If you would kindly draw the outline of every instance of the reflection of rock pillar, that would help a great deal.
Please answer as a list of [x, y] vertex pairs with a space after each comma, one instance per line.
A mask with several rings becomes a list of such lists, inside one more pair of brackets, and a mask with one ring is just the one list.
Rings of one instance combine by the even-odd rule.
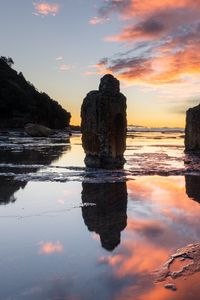
[[126, 97], [120, 93], [119, 81], [111, 75], [107, 73], [101, 80], [99, 88], [99, 91], [90, 91], [84, 100], [81, 109], [81, 116], [82, 120], [81, 124], [82, 136], [82, 144], [86, 154], [85, 161], [86, 166], [90, 167], [105, 168], [122, 168], [125, 162], [123, 155], [126, 148], [126, 130], [127, 126], [126, 115]]
[[111, 251], [120, 244], [120, 240], [121, 232], [126, 227], [127, 223], [127, 217], [126, 213], [127, 207], [127, 190], [126, 183], [121, 183], [102, 183], [98, 184], [92, 183], [82, 183], [83, 190], [82, 191], [82, 203], [94, 203], [96, 206], [86, 206], [82, 207], [82, 213], [84, 221], [89, 231], [93, 231], [99, 234], [100, 236], [102, 247], [110, 251]]
[[187, 175], [186, 177], [185, 175], [185, 182], [186, 192], [189, 198], [190, 198], [200, 203], [200, 176]]
[[190, 151], [191, 150], [200, 150], [200, 103], [199, 105], [194, 107], [187, 110], [186, 117], [185, 140], [185, 149]]

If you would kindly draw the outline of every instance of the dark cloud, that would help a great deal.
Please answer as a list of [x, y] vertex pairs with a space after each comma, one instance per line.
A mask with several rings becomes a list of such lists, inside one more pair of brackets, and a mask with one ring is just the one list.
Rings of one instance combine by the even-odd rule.
[[157, 33], [162, 32], [165, 28], [164, 24], [161, 23], [161, 22], [154, 20], [150, 19], [146, 21], [140, 24], [139, 23], [138, 29], [139, 29], [144, 32], [149, 33]]

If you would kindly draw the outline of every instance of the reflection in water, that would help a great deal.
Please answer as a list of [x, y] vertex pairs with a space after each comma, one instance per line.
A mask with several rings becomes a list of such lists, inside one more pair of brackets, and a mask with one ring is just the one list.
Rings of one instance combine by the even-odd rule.
[[40, 248], [38, 254], [43, 255], [50, 255], [56, 253], [62, 253], [64, 250], [64, 248], [61, 242], [59, 241], [54, 242], [48, 241], [50, 242], [45, 242], [41, 241], [39, 244]]
[[124, 230], [127, 224], [127, 187], [125, 182], [120, 182], [116, 183], [101, 183], [97, 184], [91, 183], [82, 183], [83, 190], [82, 191], [82, 203], [93, 203], [97, 205], [93, 206], [86, 206], [82, 207], [82, 214], [84, 221], [87, 226], [89, 231], [94, 231], [100, 235], [102, 247], [109, 251], [111, 251], [120, 244], [121, 231]]
[[[19, 167], [21, 167], [20, 165], [26, 165], [30, 166], [37, 165], [47, 165], [51, 163], [55, 160], [59, 158], [64, 152], [70, 150], [70, 146], [68, 145], [58, 145], [53, 147], [53, 145], [48, 145], [50, 146], [45, 145], [42, 147], [37, 147], [37, 145], [33, 148], [21, 148], [16, 150], [18, 151], [14, 151], [11, 149], [0, 149], [0, 164], [4, 163], [5, 164], [12, 164], [19, 165]], [[5, 171], [5, 166], [4, 169]]]
[[196, 201], [200, 203], [200, 176], [196, 176], [188, 175], [189, 176], [185, 176], [185, 182], [186, 192], [189, 198], [191, 198]]
[[4, 177], [0, 177], [0, 205], [3, 204], [7, 204], [11, 202], [12, 203], [16, 201], [16, 199], [14, 195], [14, 193], [20, 189], [25, 187], [27, 183], [26, 182], [22, 182], [14, 180], [9, 180], [9, 179]]
[[28, 148], [18, 149], [14, 151], [10, 149], [0, 149], [0, 175], [1, 175], [1, 166], [3, 169], [3, 173], [8, 175], [7, 176], [0, 176], [0, 200], [0, 204], [6, 204], [17, 201], [14, 195], [20, 188], [25, 188], [27, 181], [21, 181], [14, 179], [14, 177], [10, 175], [11, 173], [26, 174], [36, 172], [41, 168], [50, 164], [61, 156], [66, 151], [70, 150], [70, 145], [59, 145], [52, 147], [52, 145], [47, 146], [45, 145], [42, 147]]

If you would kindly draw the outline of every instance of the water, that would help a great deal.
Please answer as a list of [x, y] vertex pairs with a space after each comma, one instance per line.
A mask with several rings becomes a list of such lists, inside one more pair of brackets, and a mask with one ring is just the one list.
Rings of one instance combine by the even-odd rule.
[[178, 249], [192, 243], [200, 241], [200, 229], [199, 225], [200, 211], [200, 172], [199, 166], [200, 160], [198, 156], [184, 154], [183, 132], [129, 132], [127, 140], [126, 163], [124, 170], [110, 171], [86, 169], [83, 162], [84, 156], [81, 145], [80, 135], [75, 135], [69, 139], [65, 136], [58, 135], [50, 139], [37, 139], [29, 138], [18, 132], [1, 133], [0, 138], [0, 232], [1, 239], [0, 254], [0, 300], [44, 300], [48, 299], [55, 300], [128, 300], [199, 299], [199, 273], [173, 281], [177, 288], [176, 292], [164, 288], [165, 283], [171, 283], [172, 279], [168, 278], [165, 282], [155, 283], [155, 271], [168, 260], [169, 256]]

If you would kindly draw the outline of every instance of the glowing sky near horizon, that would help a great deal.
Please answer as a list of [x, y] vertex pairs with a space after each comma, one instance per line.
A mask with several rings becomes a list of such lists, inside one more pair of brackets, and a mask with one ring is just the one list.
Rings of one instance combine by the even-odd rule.
[[121, 90], [126, 96], [128, 100], [128, 123], [149, 126], [184, 126], [186, 109], [199, 103], [200, 95], [200, 54], [199, 50], [200, 40], [200, 1], [194, 0], [150, 0], [89, 0], [57, 0], [53, 1], [7, 0], [0, 0], [1, 7], [0, 14], [1, 50], [0, 55], [13, 57], [17, 71], [22, 71], [25, 77], [35, 85], [38, 89], [47, 93], [73, 114], [71, 123], [76, 124], [80, 123], [80, 106], [87, 92], [98, 88], [99, 80], [105, 72], [111, 73], [121, 81]]

